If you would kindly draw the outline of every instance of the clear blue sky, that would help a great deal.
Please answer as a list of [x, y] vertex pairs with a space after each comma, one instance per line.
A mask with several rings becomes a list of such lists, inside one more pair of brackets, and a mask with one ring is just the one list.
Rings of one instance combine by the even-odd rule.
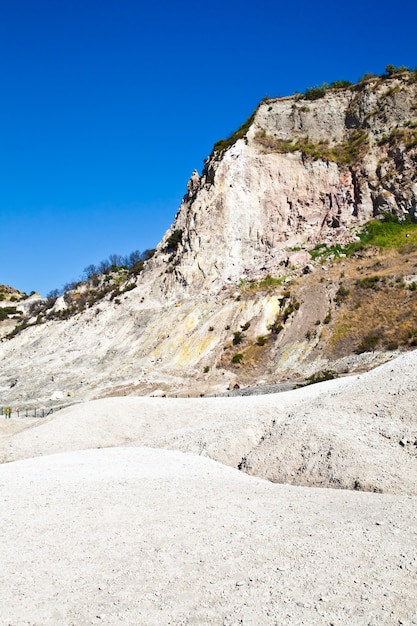
[[0, 281], [22, 290], [47, 292], [79, 277], [87, 265], [98, 263], [112, 253], [125, 254], [155, 246], [172, 222], [194, 167], [199, 171], [214, 142], [235, 130], [251, 113], [262, 97], [285, 95], [337, 79], [356, 80], [366, 72], [381, 74], [388, 63], [417, 67], [416, 42], [417, 6], [416, 0], [353, 0], [343, 3], [315, 0], [246, 2], [241, 0], [184, 1], [96, 0], [3, 0], [0, 5], [0, 253]]

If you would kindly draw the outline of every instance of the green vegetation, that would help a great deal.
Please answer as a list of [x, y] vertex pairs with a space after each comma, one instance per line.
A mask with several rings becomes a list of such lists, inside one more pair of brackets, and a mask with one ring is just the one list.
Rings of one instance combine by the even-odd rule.
[[415, 248], [417, 245], [417, 224], [411, 223], [405, 218], [402, 222], [397, 216], [385, 213], [383, 220], [374, 220], [365, 225], [364, 229], [359, 235], [362, 245], [371, 245], [382, 248], [399, 248], [406, 244]]
[[281, 322], [281, 316], [277, 316], [277, 317], [273, 323], [268, 326], [268, 329], [272, 334], [277, 335], [284, 329], [283, 325]]
[[416, 146], [417, 146], [417, 123], [409, 121], [405, 128], [396, 128], [391, 131], [390, 135], [385, 135], [379, 140], [378, 145], [381, 146], [387, 144], [391, 146], [395, 145], [399, 143], [403, 143], [406, 149], [406, 150], [410, 150]]
[[237, 331], [233, 333], [233, 339], [232, 341], [233, 345], [237, 345], [241, 343], [242, 342], [244, 338], [244, 334], [240, 331]]
[[327, 83], [323, 83], [323, 85], [321, 86], [316, 86], [309, 88], [307, 88], [304, 94], [304, 98], [311, 101], [319, 99], [325, 96], [326, 92], [327, 92], [329, 87]]
[[[316, 245], [310, 252], [310, 254], [314, 260], [321, 259], [327, 259], [328, 257], [339, 258], [352, 255], [356, 252], [369, 246], [391, 249], [397, 249], [401, 252], [411, 252], [417, 248], [417, 223], [411, 223], [410, 218], [401, 220], [396, 216], [392, 214], [386, 213], [381, 220], [372, 220], [365, 225], [358, 234], [359, 240], [348, 244], [344, 246], [337, 244], [330, 246], [324, 243]], [[370, 288], [368, 276], [360, 286], [366, 288]]]
[[348, 254], [349, 246], [343, 246], [340, 244], [334, 244], [333, 246], [329, 246], [325, 243], [318, 244], [311, 250], [309, 252], [313, 260], [322, 259], [324, 260], [330, 257], [335, 258], [342, 258]]
[[296, 99], [304, 98], [307, 100], [313, 101], [324, 97], [329, 90], [343, 89], [347, 89], [353, 86], [351, 82], [347, 80], [337, 80], [329, 84], [324, 83], [320, 86], [316, 86], [306, 89], [304, 95], [298, 95]]
[[408, 344], [410, 347], [414, 347], [417, 346], [417, 329], [413, 329], [409, 331], [407, 336], [408, 340]]
[[356, 282], [356, 285], [364, 289], [371, 289], [378, 290], [378, 284], [380, 280], [380, 276], [367, 276], [362, 279], [358, 279]]
[[225, 151], [230, 147], [235, 144], [238, 140], [245, 137], [255, 117], [256, 109], [239, 128], [228, 137], [220, 140], [215, 143], [212, 152], [211, 156], [216, 155], [216, 158], [220, 158]]
[[336, 305], [340, 306], [342, 302], [346, 299], [350, 292], [343, 284], [340, 284], [340, 285], [337, 292], [336, 293], [336, 297], [335, 299]]
[[263, 280], [258, 283], [252, 283], [249, 288], [253, 288], [257, 287], [261, 289], [279, 286], [280, 285], [284, 282], [285, 278], [285, 276], [277, 278], [272, 277], [269, 273]]
[[285, 304], [286, 300], [289, 299], [289, 301], [286, 305], [282, 313], [280, 312], [276, 317], [273, 323], [268, 326], [268, 329], [272, 335], [278, 335], [283, 329], [286, 322], [292, 314], [300, 308], [300, 303], [294, 298], [290, 296], [289, 292], [285, 292], [281, 301], [281, 305]]
[[244, 356], [243, 354], [239, 353], [238, 353], [234, 355], [233, 356], [231, 360], [233, 364], [238, 364], [243, 360]]
[[309, 385], [318, 383], [338, 378], [338, 374], [331, 370], [324, 370], [309, 376], [303, 385], [298, 385], [298, 387], [308, 386]]
[[294, 299], [291, 299], [288, 305], [286, 306], [282, 315], [282, 320], [284, 324], [288, 319], [295, 311], [299, 309], [300, 305], [300, 303]]
[[179, 245], [182, 241], [183, 231], [182, 229], [176, 229], [168, 238], [164, 250], [164, 252], [168, 253], [172, 253], [177, 251]]
[[411, 72], [410, 68], [409, 68], [405, 66], [399, 66], [395, 67], [394, 65], [390, 64], [388, 64], [385, 69], [387, 75], [389, 76], [393, 76], [397, 74], [404, 73], [406, 72], [409, 73]]
[[323, 324], [324, 324], [328, 325], [332, 319], [331, 312], [329, 311], [323, 320]]
[[[30, 324], [39, 324], [45, 321], [54, 319], [65, 320], [81, 312], [109, 295], [111, 300], [116, 304], [120, 303], [119, 296], [137, 287], [134, 277], [142, 272], [145, 262], [154, 256], [155, 249], [149, 249], [142, 253], [135, 251], [125, 257], [115, 254], [110, 255], [108, 259], [102, 261], [97, 265], [89, 265], [84, 271], [82, 280], [69, 282], [60, 289], [51, 290], [47, 295], [45, 300], [32, 303], [29, 312], [7, 337], [10, 339], [29, 326], [29, 320], [35, 316], [36, 320]], [[59, 296], [64, 297], [67, 308], [57, 311], [52, 310], [56, 301]]]
[[278, 278], [272, 277], [269, 273], [265, 278], [260, 281], [249, 282], [245, 279], [241, 280], [238, 286], [242, 292], [247, 292], [249, 289], [251, 292], [261, 290], [271, 291], [282, 284], [286, 279], [286, 275]]
[[357, 347], [356, 352], [358, 354], [371, 351], [373, 352], [380, 340], [380, 336], [375, 333], [371, 333], [364, 338]]
[[[338, 145], [332, 147], [326, 142], [315, 144], [309, 141], [308, 137], [301, 139], [289, 141], [285, 141], [270, 137], [264, 137], [263, 145], [279, 152], [289, 152], [299, 150], [304, 154], [315, 159], [321, 158], [343, 164], [349, 164], [357, 162], [361, 157], [367, 145], [367, 136], [363, 129], [351, 130], [350, 138]], [[347, 80], [341, 79], [329, 83], [324, 83], [320, 86], [314, 86], [306, 89], [304, 94], [295, 93], [295, 101], [302, 99], [309, 101], [314, 101], [324, 97], [328, 91], [346, 89], [361, 90], [367, 82], [371, 80], [379, 82], [401, 74], [409, 74], [409, 80], [417, 82], [417, 69], [411, 71], [408, 67], [389, 64], [386, 67], [386, 73], [378, 77], [370, 72], [361, 77], [356, 85]], [[215, 170], [209, 162], [214, 157], [217, 161], [228, 148], [235, 144], [240, 139], [245, 138], [260, 105], [255, 110], [236, 131], [226, 138], [221, 139], [215, 143], [211, 154], [205, 163], [203, 174], [206, 178], [206, 182], [210, 184], [214, 181]], [[310, 109], [306, 104], [298, 109], [307, 113]], [[416, 141], [416, 137], [412, 137], [408, 143]], [[263, 102], [268, 102], [270, 98], [265, 98]], [[298, 108], [294, 102], [293, 109]]]
[[347, 80], [338, 80], [331, 82], [329, 86], [330, 89], [347, 89], [354, 85], [353, 84], [353, 83]]
[[0, 322], [5, 320], [6, 318], [7, 320], [10, 315], [22, 315], [21, 311], [17, 311], [16, 307], [10, 306], [6, 306], [8, 307], [1, 307], [0, 310]]
[[364, 155], [368, 146], [368, 136], [365, 130], [351, 130], [346, 140], [334, 145], [330, 145], [329, 141], [323, 140], [317, 143], [311, 141], [308, 136], [299, 139], [285, 140], [267, 135], [263, 132], [256, 134], [256, 141], [271, 151], [282, 153], [295, 152], [300, 151], [305, 157], [309, 157], [315, 160], [320, 159], [346, 165], [350, 165], [360, 160]]

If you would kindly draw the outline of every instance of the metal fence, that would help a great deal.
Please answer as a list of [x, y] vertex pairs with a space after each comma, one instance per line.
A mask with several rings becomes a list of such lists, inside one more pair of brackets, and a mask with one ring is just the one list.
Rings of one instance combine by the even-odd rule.
[[7, 406], [2, 406], [0, 409], [0, 417], [7, 418], [42, 418], [47, 416], [53, 413], [56, 408], [26, 408]]

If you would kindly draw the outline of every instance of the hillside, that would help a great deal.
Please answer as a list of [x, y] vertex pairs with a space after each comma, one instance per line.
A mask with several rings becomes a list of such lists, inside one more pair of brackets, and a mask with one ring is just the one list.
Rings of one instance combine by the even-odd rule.
[[363, 375], [334, 380], [285, 393], [246, 398], [110, 398], [74, 405], [43, 419], [24, 418], [0, 420], [0, 478], [3, 507], [0, 512], [3, 583], [0, 587], [1, 623], [41, 626], [60, 624], [211, 624], [310, 625], [414, 624], [416, 620], [416, 437], [415, 400], [417, 352], [411, 352]]
[[[313, 93], [263, 101], [243, 126], [230, 138], [216, 143], [200, 177], [194, 172], [172, 227], [152, 254], [143, 259], [135, 270], [116, 267], [73, 288], [61, 297], [35, 303], [1, 344], [2, 374], [0, 389], [3, 404], [38, 406], [113, 395], [159, 393], [194, 395], [223, 392], [237, 380], [241, 387], [295, 381], [351, 372], [368, 368], [416, 345], [416, 235], [415, 231], [417, 139], [417, 84], [415, 72], [393, 72], [383, 77], [373, 77], [352, 86], [344, 85]], [[364, 226], [374, 219], [386, 221], [379, 240], [376, 226]]]
[[45, 299], [0, 286], [0, 409], [0, 462], [2, 583], [0, 587], [0, 626], [91, 624], [298, 626], [417, 624], [416, 567], [417, 430], [416, 411], [417, 360], [417, 73], [392, 69], [382, 77], [369, 77], [352, 86], [341, 81], [291, 97], [265, 100], [234, 135], [216, 143], [201, 175], [194, 171], [175, 220], [155, 250], [112, 261], [90, 271], [85, 279]]

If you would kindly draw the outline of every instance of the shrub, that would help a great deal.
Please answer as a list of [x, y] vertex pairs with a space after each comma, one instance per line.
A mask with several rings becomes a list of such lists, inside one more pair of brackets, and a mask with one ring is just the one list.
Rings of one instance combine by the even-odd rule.
[[338, 374], [334, 371], [330, 370], [323, 370], [312, 375], [306, 380], [305, 384], [300, 386], [306, 386], [333, 379], [338, 378]]
[[292, 313], [299, 309], [300, 305], [299, 301], [293, 300], [285, 307], [282, 317], [282, 321], [285, 323], [288, 319]]
[[417, 329], [412, 329], [414, 330], [409, 331], [408, 336], [408, 344], [413, 347], [417, 346]]
[[203, 369], [204, 374], [205, 373], [208, 373], [210, 369], [209, 366], [205, 366]]
[[233, 333], [233, 341], [232, 339], [233, 345], [237, 345], [241, 343], [242, 342], [244, 338], [244, 335], [241, 331], [237, 331]]
[[365, 352], [374, 351], [376, 347], [380, 340], [380, 336], [374, 333], [371, 333], [364, 338], [359, 345], [356, 351], [357, 355]]
[[216, 157], [220, 157], [226, 150], [237, 142], [237, 140], [245, 137], [255, 117], [256, 109], [240, 127], [227, 138], [217, 141], [214, 145], [212, 152], [210, 156], [216, 155]]
[[359, 78], [358, 83], [364, 82], [377, 78], [375, 74], [373, 73], [367, 72], [369, 73], [365, 73], [362, 77]]
[[276, 319], [271, 325], [268, 326], [268, 330], [273, 334], [278, 335], [283, 329], [283, 324], [281, 323], [281, 319], [278, 315]]
[[350, 292], [342, 283], [339, 287], [338, 291], [336, 293], [336, 298], [335, 300], [337, 305], [340, 305], [343, 300], [349, 295]]
[[263, 335], [257, 337], [256, 344], [259, 346], [264, 346], [267, 340]]
[[22, 313], [17, 311], [16, 307], [10, 306], [6, 307], [1, 307], [0, 310], [0, 321], [7, 319], [9, 315], [20, 314]]
[[348, 88], [352, 86], [351, 82], [347, 80], [338, 80], [331, 83], [330, 82], [329, 88], [332, 89], [344, 89]]
[[388, 64], [385, 69], [386, 73], [388, 76], [392, 76], [396, 74], [407, 72], [411, 72], [409, 68], [405, 66], [399, 66], [397, 67], [392, 64]]
[[242, 361], [244, 357], [243, 354], [239, 353], [238, 353], [234, 355], [233, 356], [231, 360], [233, 362], [231, 363], [238, 364]]
[[285, 276], [279, 278], [275, 278], [269, 274], [262, 280], [258, 282], [254, 282], [249, 285], [249, 289], [254, 289], [258, 288], [263, 289], [269, 289], [282, 284], [285, 280]]
[[244, 331], [248, 330], [251, 324], [250, 322], [246, 322], [245, 324], [241, 325], [242, 331]]
[[177, 252], [178, 247], [182, 240], [183, 230], [181, 229], [176, 229], [168, 238], [164, 250], [167, 253]]
[[306, 99], [311, 101], [319, 99], [325, 96], [326, 93], [328, 89], [328, 85], [324, 82], [322, 86], [316, 86], [306, 89], [304, 96]]
[[378, 276], [368, 276], [362, 279], [358, 279], [356, 282], [356, 285], [364, 289], [370, 289], [377, 290], [379, 289], [378, 284], [379, 280], [380, 280]]

